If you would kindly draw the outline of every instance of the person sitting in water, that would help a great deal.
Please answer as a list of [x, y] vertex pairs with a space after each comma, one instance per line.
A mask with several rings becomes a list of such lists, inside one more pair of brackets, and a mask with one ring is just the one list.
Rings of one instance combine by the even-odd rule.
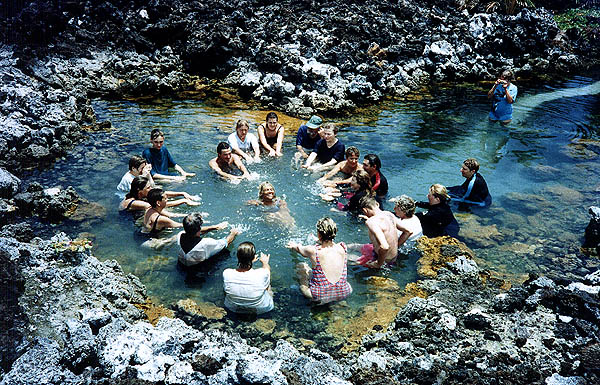
[[343, 300], [347, 298], [352, 292], [352, 288], [347, 279], [347, 261], [346, 248], [344, 244], [334, 242], [337, 232], [337, 226], [331, 218], [323, 217], [317, 222], [316, 227], [319, 244], [315, 246], [310, 245], [304, 246], [295, 242], [290, 242], [285, 246], [310, 259], [312, 265], [312, 269], [304, 262], [297, 264], [296, 269], [301, 293], [307, 298], [320, 304]]
[[[217, 147], [217, 156], [209, 161], [209, 165], [217, 174], [226, 179], [232, 181], [240, 181], [245, 178], [249, 180], [250, 175], [241, 160], [236, 154], [232, 154], [232, 150], [228, 143], [224, 142], [220, 142]], [[236, 169], [243, 174], [241, 175], [234, 175], [233, 173]]]
[[301, 125], [298, 130], [296, 138], [296, 146], [299, 156], [305, 159], [309, 157], [309, 154], [305, 150], [310, 150], [311, 152], [315, 148], [317, 141], [321, 139], [319, 135], [320, 127], [323, 121], [319, 116], [313, 115], [307, 122], [305, 125]]
[[446, 235], [457, 237], [459, 230], [459, 225], [455, 218], [449, 205], [450, 198], [444, 185], [439, 184], [435, 184], [430, 187], [427, 197], [429, 202], [417, 202], [415, 206], [429, 210], [425, 213], [418, 213], [414, 214], [420, 219], [424, 235], [431, 238]]
[[[270, 255], [260, 252], [260, 259], [257, 258], [254, 244], [251, 242], [243, 242], [238, 246], [237, 253], [238, 264], [236, 269], [225, 269], [223, 272], [223, 279], [225, 295], [224, 306], [231, 311], [238, 313], [260, 314], [268, 312], [274, 308], [273, 295], [270, 284], [270, 268], [269, 263]], [[263, 267], [255, 269], [252, 268], [253, 263], [259, 259]]]
[[491, 109], [489, 113], [489, 120], [494, 122], [498, 121], [503, 124], [507, 124], [511, 122], [513, 109], [512, 105], [516, 99], [518, 91], [517, 86], [511, 83], [514, 81], [514, 73], [510, 70], [505, 70], [495, 82], [493, 86], [488, 93], [488, 99], [492, 99]]
[[380, 205], [379, 207], [383, 209], [383, 203], [387, 194], [389, 189], [387, 179], [381, 171], [381, 166], [382, 166], [380, 158], [374, 154], [369, 154], [364, 157], [364, 160], [362, 166], [364, 170], [368, 173], [371, 179], [372, 187], [375, 192], [375, 196]]
[[[355, 146], [349, 146], [345, 152], [345, 160], [335, 165], [335, 167], [318, 180], [316, 180], [324, 186], [336, 188], [339, 185], [349, 184], [354, 172], [358, 170], [363, 170], [362, 165], [358, 162], [360, 155], [360, 151]], [[346, 176], [344, 179], [328, 180], [332, 177], [340, 172]]]
[[[136, 176], [132, 182], [130, 191], [120, 203], [119, 208], [120, 211], [137, 211], [146, 210], [151, 207], [147, 200], [148, 192], [153, 188], [153, 184], [150, 181], [150, 179], [144, 176]], [[168, 207], [178, 206], [182, 204], [186, 204], [190, 206], [197, 206], [201, 204], [193, 200], [193, 197], [184, 192], [166, 191], [165, 193], [169, 198], [178, 196], [182, 196], [184, 198], [168, 202]], [[165, 212], [165, 215], [170, 216], [175, 216], [177, 215]]]
[[[338, 130], [334, 123], [330, 123], [323, 126], [322, 130], [323, 138], [318, 141], [313, 152], [310, 154], [302, 168], [306, 168], [312, 171], [319, 171], [328, 169], [344, 159], [345, 147], [336, 137]], [[320, 164], [313, 165], [313, 161], [318, 161]]]
[[[237, 120], [235, 131], [229, 135], [227, 141], [234, 153], [247, 161], [247, 163], [260, 162], [260, 149], [257, 138], [253, 133], [249, 133], [249, 123], [245, 120]], [[251, 154], [255, 155], [252, 158]]]
[[282, 156], [282, 147], [285, 129], [282, 125], [278, 123], [278, 118], [277, 114], [273, 112], [269, 112], [266, 117], [266, 122], [259, 125], [257, 129], [259, 138], [260, 144], [269, 155], [270, 156]]
[[[164, 144], [164, 135], [162, 131], [158, 129], [154, 129], [151, 131], [150, 138], [153, 147], [144, 150], [142, 156], [147, 162], [152, 165], [151, 175], [155, 180], [174, 181], [184, 181], [188, 177], [192, 177], [196, 174], [187, 172], [175, 162]], [[181, 175], [179, 176], [173, 175], [169, 173], [169, 168], [173, 168]]]
[[148, 193], [148, 202], [151, 207], [146, 212], [144, 216], [144, 230], [152, 237], [156, 237], [161, 230], [167, 228], [178, 228], [182, 227], [182, 223], [173, 221], [169, 216], [165, 214], [164, 210], [168, 205], [168, 199], [166, 194], [161, 188], [153, 188]]
[[463, 210], [468, 209], [470, 205], [481, 207], [486, 207], [490, 206], [492, 202], [492, 198], [489, 192], [487, 184], [484, 178], [478, 173], [480, 166], [477, 160], [473, 158], [469, 158], [464, 161], [460, 170], [462, 175], [466, 180], [462, 185], [449, 187], [448, 190], [453, 202], [459, 202], [459, 210]]
[[127, 194], [131, 189], [131, 184], [134, 178], [141, 175], [145, 177], [149, 180], [153, 186], [154, 182], [151, 176], [151, 172], [152, 166], [146, 162], [144, 158], [140, 156], [132, 156], [129, 161], [129, 171], [124, 174], [120, 182], [117, 187], [117, 191]]
[[404, 231], [408, 231], [398, 225], [395, 216], [391, 212], [381, 210], [378, 201], [372, 197], [366, 196], [360, 199], [359, 204], [362, 212], [367, 218], [365, 224], [368, 230], [369, 236], [371, 243], [363, 245], [355, 245], [349, 246], [349, 249], [355, 249], [360, 248], [361, 257], [351, 256], [350, 258], [357, 263], [370, 268], [380, 268], [386, 263], [390, 264], [394, 262], [398, 254], [398, 238], [397, 229]]
[[295, 220], [291, 215], [289, 209], [285, 200], [278, 198], [276, 195], [274, 187], [270, 182], [266, 181], [260, 184], [259, 187], [258, 200], [250, 200], [246, 203], [253, 205], [261, 205], [270, 211], [267, 215], [267, 219], [270, 221], [276, 221], [288, 227], [295, 227]]
[[394, 199], [395, 203], [394, 212], [396, 216], [396, 220], [398, 236], [398, 248], [402, 250], [408, 250], [413, 247], [416, 240], [420, 238], [423, 234], [421, 223], [418, 217], [414, 215], [416, 206], [415, 200], [406, 195], [402, 195]]
[[217, 254], [230, 245], [239, 233], [238, 229], [232, 228], [227, 237], [220, 239], [215, 239], [207, 237], [202, 237], [202, 235], [210, 231], [217, 230], [221, 230], [227, 227], [227, 222], [223, 222], [212, 226], [203, 226], [203, 221], [201, 213], [193, 213], [188, 215], [184, 218], [182, 224], [185, 231], [179, 233], [177, 237], [177, 242], [179, 247], [178, 254], [178, 261], [185, 266], [192, 266], [202, 262]]
[[[363, 170], [359, 170], [354, 172], [350, 182], [351, 189], [354, 191], [345, 205], [339, 202], [337, 202], [335, 209], [342, 211], [349, 211], [353, 213], [358, 213], [360, 209], [359, 203], [361, 199], [366, 196], [374, 197], [374, 192], [372, 189], [371, 181], [369, 175]], [[329, 195], [323, 194], [322, 197], [325, 200], [329, 200]]]

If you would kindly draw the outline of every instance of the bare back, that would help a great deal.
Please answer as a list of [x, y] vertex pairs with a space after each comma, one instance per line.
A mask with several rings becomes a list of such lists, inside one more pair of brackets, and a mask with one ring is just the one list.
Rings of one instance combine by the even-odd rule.
[[379, 253], [380, 247], [380, 243], [377, 237], [377, 233], [381, 232], [389, 247], [386, 253], [385, 262], [390, 262], [394, 260], [398, 253], [398, 239], [396, 227], [396, 217], [390, 212], [386, 211], [382, 211], [378, 214], [367, 219], [367, 225], [369, 229], [369, 236], [374, 248], [375, 253]]
[[[323, 272], [328, 281], [333, 284], [337, 283], [340, 279], [343, 273], [344, 267], [346, 263], [346, 250], [340, 243], [327, 247], [321, 247], [316, 250]], [[314, 260], [312, 264], [316, 264]]]

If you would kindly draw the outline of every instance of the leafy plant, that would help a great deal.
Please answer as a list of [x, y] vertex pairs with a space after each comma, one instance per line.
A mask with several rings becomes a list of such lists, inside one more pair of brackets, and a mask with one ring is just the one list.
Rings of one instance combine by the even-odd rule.
[[555, 19], [560, 29], [565, 30], [575, 28], [579, 30], [584, 30], [590, 28], [596, 28], [600, 27], [599, 23], [590, 22], [590, 19], [596, 18], [600, 18], [600, 10], [594, 9], [577, 8], [575, 9], [570, 9], [563, 13], [555, 15]]

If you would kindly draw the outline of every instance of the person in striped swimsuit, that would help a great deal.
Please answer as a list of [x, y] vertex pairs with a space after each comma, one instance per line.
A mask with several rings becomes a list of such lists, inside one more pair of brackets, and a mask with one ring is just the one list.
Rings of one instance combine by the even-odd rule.
[[312, 263], [312, 269], [305, 263], [299, 263], [296, 267], [297, 276], [300, 284], [300, 290], [304, 296], [320, 304], [343, 300], [352, 293], [352, 287], [347, 281], [347, 263], [346, 248], [343, 243], [335, 243], [334, 240], [337, 233], [337, 226], [331, 218], [325, 217], [319, 220], [316, 225], [318, 238], [320, 244], [315, 246], [310, 245], [304, 246], [295, 242], [288, 242], [287, 247], [310, 259]]

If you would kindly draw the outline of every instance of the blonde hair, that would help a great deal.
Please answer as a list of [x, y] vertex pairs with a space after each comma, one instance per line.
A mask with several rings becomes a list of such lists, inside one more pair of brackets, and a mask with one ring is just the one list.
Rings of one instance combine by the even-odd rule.
[[337, 232], [337, 226], [335, 222], [331, 218], [327, 217], [323, 217], [317, 221], [316, 227], [318, 233], [321, 237], [321, 240], [332, 240], [336, 238]]
[[446, 187], [440, 184], [434, 184], [430, 187], [429, 191], [430, 193], [442, 201], [446, 201], [450, 200], [450, 196], [448, 194]]
[[246, 126], [249, 130], [249, 124], [246, 120], [242, 119], [241, 119], [237, 121], [235, 129], [236, 131], [242, 126]]
[[259, 185], [259, 189], [258, 198], [262, 200], [264, 194], [264, 190], [269, 187], [273, 189], [275, 191], [274, 187], [270, 182], [266, 181], [264, 182], [263, 182]]
[[321, 130], [326, 131], [330, 130], [331, 131], [335, 134], [337, 134], [339, 130], [337, 126], [333, 123], [327, 123], [321, 126]]
[[414, 200], [410, 197], [406, 195], [400, 195], [396, 200], [395, 207], [397, 207], [409, 218], [413, 216], [416, 208], [416, 204]]

